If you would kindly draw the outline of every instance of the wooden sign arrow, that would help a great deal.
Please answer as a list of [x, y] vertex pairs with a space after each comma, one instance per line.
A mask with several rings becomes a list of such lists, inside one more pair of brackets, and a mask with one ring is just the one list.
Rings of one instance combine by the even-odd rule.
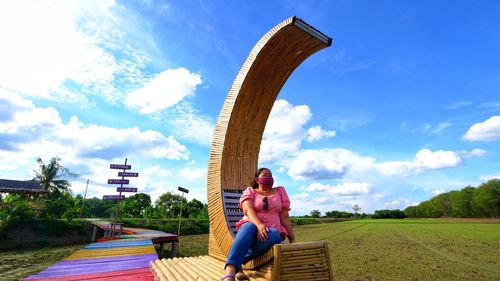
[[117, 190], [117, 192], [137, 192], [137, 188], [125, 187], [118, 187]]
[[117, 164], [110, 164], [110, 169], [120, 169], [129, 170], [131, 169], [131, 165]]
[[108, 184], [129, 184], [129, 180], [127, 179], [108, 179]]
[[118, 176], [127, 177], [138, 177], [139, 173], [131, 172], [120, 172], [119, 171]]
[[104, 195], [103, 198], [103, 200], [116, 201], [122, 200], [125, 199], [125, 195]]

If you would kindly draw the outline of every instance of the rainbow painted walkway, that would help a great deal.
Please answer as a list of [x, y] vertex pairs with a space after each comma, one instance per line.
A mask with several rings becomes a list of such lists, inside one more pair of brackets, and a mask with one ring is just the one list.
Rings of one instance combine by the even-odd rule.
[[[45, 280], [135, 280], [147, 281], [155, 279], [150, 271], [150, 262], [155, 261], [158, 257], [152, 242], [168, 242], [177, 241], [177, 236], [173, 234], [153, 230], [134, 228], [124, 228], [120, 239], [90, 244], [56, 264], [35, 275], [29, 276], [23, 280], [34, 280], [38, 281]], [[93, 220], [92, 223], [104, 229], [109, 226], [109, 222]]]

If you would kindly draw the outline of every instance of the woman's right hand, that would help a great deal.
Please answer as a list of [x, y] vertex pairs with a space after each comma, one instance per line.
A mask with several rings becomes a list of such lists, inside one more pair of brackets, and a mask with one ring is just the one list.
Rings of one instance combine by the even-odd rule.
[[259, 241], [264, 241], [268, 240], [268, 229], [263, 223], [257, 225], [257, 237]]

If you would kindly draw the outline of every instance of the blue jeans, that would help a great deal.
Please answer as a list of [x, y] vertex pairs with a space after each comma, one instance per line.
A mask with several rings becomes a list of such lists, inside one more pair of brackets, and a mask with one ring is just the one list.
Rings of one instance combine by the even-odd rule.
[[242, 264], [261, 256], [275, 244], [281, 243], [281, 236], [279, 231], [274, 228], [269, 228], [268, 236], [268, 240], [264, 241], [259, 241], [257, 237], [257, 228], [255, 224], [250, 222], [247, 222], [241, 225], [233, 242], [226, 261], [226, 266], [230, 264], [235, 266], [237, 271], [239, 271]]

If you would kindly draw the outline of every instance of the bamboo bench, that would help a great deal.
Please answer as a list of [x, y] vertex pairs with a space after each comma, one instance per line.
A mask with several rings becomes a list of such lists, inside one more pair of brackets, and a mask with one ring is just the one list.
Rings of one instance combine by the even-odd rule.
[[[274, 102], [284, 84], [293, 71], [307, 58], [318, 51], [331, 45], [333, 40], [295, 16], [291, 17], [271, 29], [255, 45], [240, 70], [229, 91], [217, 121], [212, 141], [208, 166], [207, 193], [210, 226], [208, 256], [156, 260], [150, 267], [157, 280], [218, 280], [223, 274], [224, 261], [229, 251], [235, 235], [235, 223], [242, 215], [238, 202], [239, 194], [251, 182], [258, 165], [258, 158], [263, 132]], [[251, 280], [332, 280], [328, 247], [325, 241], [318, 242], [286, 244], [276, 245], [264, 255], [242, 266]]]
[[[269, 280], [277, 280], [281, 281], [290, 280], [331, 280], [332, 276], [328, 248], [325, 241], [320, 241], [316, 242], [311, 242], [275, 245], [272, 250], [274, 257], [274, 262], [267, 264], [256, 269], [247, 269], [243, 271], [250, 280], [260, 281]], [[172, 280], [218, 280], [223, 275], [224, 261], [207, 255], [207, 256], [176, 258], [157, 260], [152, 264], [152, 271], [155, 279], [163, 281]]]

